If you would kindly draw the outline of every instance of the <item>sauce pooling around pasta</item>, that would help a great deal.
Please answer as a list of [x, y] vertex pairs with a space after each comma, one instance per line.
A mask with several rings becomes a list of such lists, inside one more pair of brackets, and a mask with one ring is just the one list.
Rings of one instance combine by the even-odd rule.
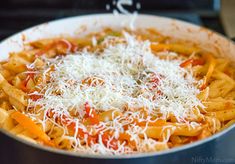
[[102, 32], [90, 34], [82, 38], [62, 38], [44, 39], [29, 43], [24, 51], [10, 54], [9, 59], [1, 63], [0, 76], [1, 99], [0, 110], [0, 126], [19, 136], [32, 142], [79, 153], [102, 154], [127, 154], [165, 150], [206, 138], [232, 124], [235, 119], [235, 94], [234, 69], [226, 59], [218, 58], [200, 48], [184, 42], [170, 39], [151, 29], [132, 31], [125, 29], [118, 31], [105, 28]]

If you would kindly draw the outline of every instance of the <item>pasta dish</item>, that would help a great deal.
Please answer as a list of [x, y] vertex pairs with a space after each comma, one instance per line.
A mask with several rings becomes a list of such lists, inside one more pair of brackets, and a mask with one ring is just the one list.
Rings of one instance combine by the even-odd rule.
[[83, 37], [62, 37], [37, 40], [27, 44], [22, 52], [10, 52], [8, 60], [0, 62], [0, 127], [30, 142], [56, 148], [80, 153], [97, 154], [108, 154], [113, 155], [160, 151], [176, 147], [204, 139], [222, 130], [235, 122], [235, 70], [229, 60], [219, 57], [190, 42], [179, 40], [165, 36], [153, 29], [145, 29], [131, 30], [127, 29], [115, 30], [106, 28], [96, 33], [90, 33]]

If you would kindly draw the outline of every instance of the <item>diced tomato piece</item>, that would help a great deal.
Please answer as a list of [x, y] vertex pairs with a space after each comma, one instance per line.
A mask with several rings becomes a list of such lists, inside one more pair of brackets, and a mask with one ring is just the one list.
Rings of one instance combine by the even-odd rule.
[[46, 114], [47, 117], [52, 118], [54, 116], [54, 112], [52, 110], [48, 110]]
[[199, 89], [201, 90], [201, 91], [205, 89], [207, 86], [205, 83], [204, 84], [203, 83]]
[[83, 138], [84, 138], [85, 134], [86, 134], [83, 129], [79, 128], [78, 129], [78, 136], [76, 137]]
[[128, 145], [130, 145], [132, 147], [136, 147], [136, 142], [133, 140], [131, 140], [131, 136], [129, 134], [125, 133], [120, 133], [119, 135], [119, 139], [122, 141], [126, 141]]
[[95, 136], [88, 135], [87, 141], [88, 145], [89, 145], [97, 143], [98, 138], [99, 137]]
[[194, 59], [192, 63], [192, 66], [200, 65], [204, 65], [205, 63], [206, 62], [202, 59]]
[[44, 96], [40, 95], [35, 95], [37, 94], [33, 95], [35, 94], [29, 96], [31, 100], [32, 99], [34, 101], [36, 101]]
[[85, 106], [86, 117], [89, 117], [91, 108], [90, 107], [89, 103], [87, 102], [86, 101]]
[[111, 149], [117, 150], [118, 148], [118, 140], [114, 138], [110, 140], [110, 136], [108, 132], [105, 132], [102, 136], [102, 141], [104, 145], [108, 148], [113, 148]]
[[99, 117], [95, 110], [96, 109], [91, 108], [89, 104], [88, 103], [87, 101], [85, 104], [85, 113], [86, 111], [85, 117], [86, 119], [89, 123], [90, 124], [92, 125], [99, 124]]
[[[84, 130], [80, 128], [78, 129], [78, 133], [77, 137], [81, 139], [85, 139], [83, 138], [87, 137], [87, 144], [90, 145], [96, 143], [97, 143], [98, 137], [97, 136], [93, 136], [88, 133], [89, 132], [84, 132]], [[74, 129], [75, 131], [75, 128]]]

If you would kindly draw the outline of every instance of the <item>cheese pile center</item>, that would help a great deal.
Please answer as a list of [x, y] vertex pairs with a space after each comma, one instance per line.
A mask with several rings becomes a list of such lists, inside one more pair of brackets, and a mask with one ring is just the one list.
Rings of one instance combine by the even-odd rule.
[[[172, 113], [179, 122], [185, 122], [187, 117], [193, 117], [193, 109], [203, 105], [197, 97], [199, 91], [196, 86], [197, 82], [193, 77], [191, 71], [179, 66], [182, 61], [181, 59], [171, 60], [161, 59], [152, 53], [149, 41], [141, 41], [127, 33], [124, 33], [124, 38], [120, 43], [114, 44], [108, 44], [109, 42], [119, 38], [106, 38], [104, 43], [108, 45], [102, 52], [90, 52], [86, 50], [81, 51], [74, 54], [70, 54], [52, 59], [44, 58], [46, 63], [44, 74], [53, 64], [54, 70], [50, 72], [50, 80], [41, 86], [43, 97], [36, 101], [31, 101], [29, 105], [34, 106], [40, 105], [45, 112], [53, 108], [54, 113], [61, 114], [71, 117], [71, 113], [75, 114], [74, 120], [77, 120], [77, 126], [82, 126], [80, 121], [84, 116], [84, 104], [87, 103], [99, 113], [110, 110], [116, 110], [133, 118], [137, 118], [141, 120], [150, 121], [139, 114], [139, 110], [144, 109], [150, 115], [154, 115], [160, 118], [166, 119]], [[107, 153], [109, 150], [102, 148], [102, 143], [99, 142], [92, 146], [84, 148], [78, 143], [74, 146], [81, 151], [87, 149], [100, 153]], [[103, 124], [106, 129], [115, 129], [116, 133], [116, 137], [118, 137], [118, 132], [124, 131], [122, 124], [117, 118], [111, 125]], [[138, 129], [132, 126], [132, 129], [128, 129], [128, 132], [135, 140]], [[113, 153], [125, 153], [126, 148], [117, 150], [110, 150]], [[49, 119], [45, 113], [43, 121]], [[164, 52], [166, 56], [173, 52]], [[74, 139], [77, 143], [79, 139]]]

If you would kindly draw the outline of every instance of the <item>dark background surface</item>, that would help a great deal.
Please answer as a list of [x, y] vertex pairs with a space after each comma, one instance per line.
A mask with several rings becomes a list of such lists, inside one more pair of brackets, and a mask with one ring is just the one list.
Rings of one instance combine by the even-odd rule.
[[[65, 17], [88, 14], [97, 13], [104, 13], [113, 12], [106, 10], [106, 4], [108, 4], [113, 8], [112, 0], [7, 0], [1, 1], [0, 10], [0, 40], [1, 40], [11, 35], [28, 27], [52, 20], [61, 18]], [[219, 0], [134, 0], [135, 4], [139, 2], [141, 5], [140, 13], [144, 13], [164, 16], [171, 17], [183, 20], [207, 27], [216, 31], [223, 34], [224, 32], [221, 22], [219, 18], [218, 5]], [[126, 7], [131, 11], [136, 10], [136, 5], [132, 5], [135, 7]]]
[[[71, 8], [78, 9], [104, 9], [105, 5], [107, 4], [111, 4], [113, 0], [9, 0], [7, 1], [3, 1], [0, 8], [30, 8], [34, 7], [35, 8], [39, 7], [40, 8], [64, 8], [73, 9]], [[212, 0], [133, 0], [134, 3], [138, 3], [137, 2], [141, 3], [143, 8], [148, 10], [151, 9], [153, 10], [158, 9], [164, 9], [162, 10], [169, 9], [196, 9], [200, 8], [207, 9], [211, 8], [212, 5], [213, 7], [214, 1]]]

